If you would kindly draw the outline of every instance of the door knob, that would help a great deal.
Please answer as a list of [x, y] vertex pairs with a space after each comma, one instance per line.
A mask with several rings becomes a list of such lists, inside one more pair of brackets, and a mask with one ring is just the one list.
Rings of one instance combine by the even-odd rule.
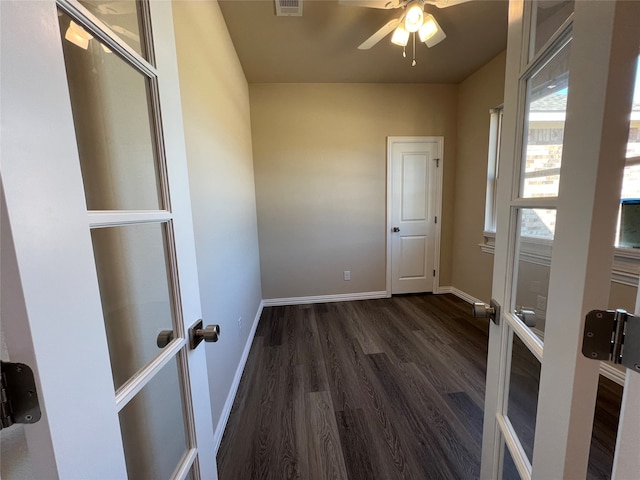
[[399, 232], [400, 232], [400, 228], [398, 227], [393, 227], [392, 231], [396, 233]]
[[534, 310], [523, 307], [517, 307], [515, 311], [515, 315], [521, 320], [529, 327], [535, 327], [536, 323], [536, 315]]
[[158, 334], [157, 339], [157, 344], [158, 348], [163, 348], [167, 346], [174, 338], [174, 334], [172, 330], [163, 330]]
[[200, 318], [189, 330], [190, 349], [195, 349], [199, 345], [201, 341], [210, 342], [216, 342], [219, 340], [220, 332], [220, 327], [216, 324], [209, 325], [203, 328], [203, 322]]
[[474, 317], [479, 318], [490, 318], [497, 326], [500, 321], [500, 306], [493, 298], [489, 305], [482, 302], [474, 302], [472, 308], [472, 312]]
[[483, 302], [474, 302], [472, 307], [473, 311], [473, 316], [477, 318], [484, 318], [489, 317], [495, 314], [495, 309], [489, 305], [488, 305]]
[[196, 329], [194, 333], [195, 333], [196, 338], [200, 338], [206, 342], [217, 342], [219, 338], [220, 328], [218, 324], [207, 325], [204, 329]]

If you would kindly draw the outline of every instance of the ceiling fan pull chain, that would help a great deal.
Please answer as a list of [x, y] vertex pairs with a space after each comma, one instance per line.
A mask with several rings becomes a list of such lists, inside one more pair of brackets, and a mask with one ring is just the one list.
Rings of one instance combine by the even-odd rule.
[[416, 64], [416, 49], [415, 36], [415, 32], [413, 32], [413, 53], [412, 66], [413, 68]]

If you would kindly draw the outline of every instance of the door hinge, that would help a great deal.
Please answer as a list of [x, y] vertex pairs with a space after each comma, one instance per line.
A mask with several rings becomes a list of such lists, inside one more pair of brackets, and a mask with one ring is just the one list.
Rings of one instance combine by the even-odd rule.
[[439, 165], [440, 159], [438, 158], [435, 159], [436, 163], [436, 168], [439, 168]]
[[438, 220], [438, 218], [436, 215], [434, 219], [435, 224], [437, 224]]
[[603, 361], [610, 361], [640, 373], [640, 317], [628, 313], [624, 310], [617, 310], [595, 310], [588, 313], [585, 319], [582, 352], [585, 357]]
[[434, 268], [433, 273], [433, 277], [437, 276], [436, 275], [436, 271]]
[[0, 429], [9, 427], [17, 423], [35, 423], [41, 418], [40, 405], [38, 402], [38, 395], [36, 391], [36, 383], [33, 377], [33, 373], [29, 367], [23, 363], [0, 362], [2, 371], [1, 390], [2, 409], [0, 421]]

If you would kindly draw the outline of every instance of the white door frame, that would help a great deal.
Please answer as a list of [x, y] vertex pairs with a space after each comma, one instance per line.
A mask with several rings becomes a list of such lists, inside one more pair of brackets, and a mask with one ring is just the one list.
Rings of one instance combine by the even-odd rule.
[[442, 215], [442, 192], [444, 161], [444, 136], [389, 136], [387, 139], [387, 171], [386, 194], [387, 211], [386, 220], [386, 234], [385, 236], [387, 248], [386, 255], [386, 291], [387, 297], [391, 297], [392, 293], [392, 268], [391, 233], [393, 226], [392, 221], [392, 148], [395, 143], [413, 143], [436, 142], [438, 146], [438, 155], [439, 163], [436, 169], [436, 190], [431, 193], [430, 201], [433, 201], [434, 208], [438, 219], [435, 225], [433, 259], [434, 257], [434, 267], [436, 274], [433, 279], [433, 294], [438, 293], [440, 268], [440, 250]]
[[[505, 440], [522, 477], [538, 479], [586, 477], [600, 362], [584, 358], [581, 351], [585, 315], [589, 310], [606, 308], [609, 294], [615, 227], [628, 129], [628, 115], [621, 113], [630, 111], [635, 59], [637, 55], [640, 30], [633, 20], [640, 18], [640, 2], [576, 2], [575, 13], [564, 25], [572, 30], [568, 99], [559, 196], [546, 198], [519, 198], [518, 185], [520, 170], [524, 84], [529, 61], [524, 59], [528, 44], [529, 27], [526, 21], [531, 15], [534, 2], [511, 0], [510, 6], [505, 99], [505, 115], [502, 145], [501, 179], [498, 186], [498, 219], [492, 295], [503, 307], [499, 326], [491, 322], [490, 330], [481, 479], [498, 479], [502, 468], [502, 444]], [[520, 208], [557, 208], [558, 212], [553, 251], [544, 344], [511, 312], [511, 290], [515, 242], [515, 211]], [[509, 357], [508, 352], [509, 329], [517, 334], [542, 363], [533, 458], [531, 464], [523, 457], [505, 411], [505, 385], [508, 390]]]

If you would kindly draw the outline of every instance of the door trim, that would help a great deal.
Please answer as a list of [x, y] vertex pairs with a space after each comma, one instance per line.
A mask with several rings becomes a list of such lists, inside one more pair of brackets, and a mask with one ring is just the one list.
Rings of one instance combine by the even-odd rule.
[[438, 221], [435, 225], [434, 252], [434, 267], [436, 274], [433, 279], [433, 294], [438, 293], [440, 269], [440, 251], [442, 216], [442, 206], [443, 174], [444, 160], [443, 156], [444, 136], [387, 136], [386, 183], [386, 229], [385, 233], [386, 249], [386, 291], [387, 297], [391, 297], [392, 293], [391, 246], [390, 235], [391, 229], [392, 207], [391, 202], [392, 198], [391, 193], [392, 184], [391, 179], [391, 154], [393, 145], [397, 143], [413, 143], [436, 142], [438, 146], [438, 150], [439, 166], [436, 170], [436, 191], [431, 193], [431, 199], [434, 203], [434, 207]]

